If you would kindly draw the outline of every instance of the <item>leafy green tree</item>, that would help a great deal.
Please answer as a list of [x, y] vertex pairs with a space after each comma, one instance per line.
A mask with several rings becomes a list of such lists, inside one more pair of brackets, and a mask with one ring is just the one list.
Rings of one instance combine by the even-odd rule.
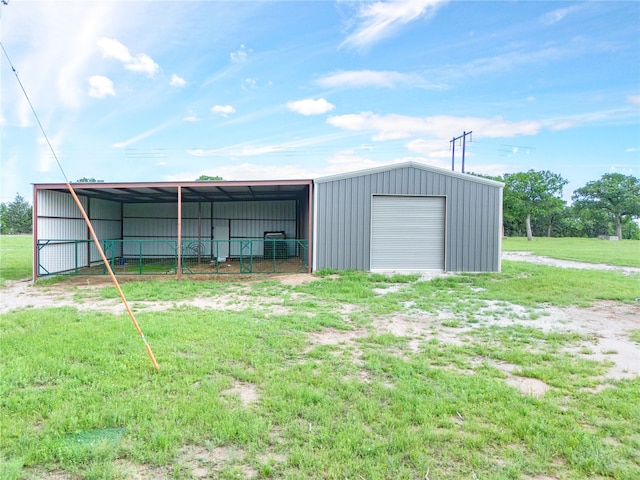
[[14, 201], [1, 204], [0, 213], [0, 233], [5, 234], [23, 234], [32, 232], [32, 208], [28, 202], [20, 195], [16, 194]]
[[581, 210], [599, 210], [607, 213], [613, 220], [615, 232], [619, 239], [623, 239], [622, 226], [626, 220], [640, 217], [640, 182], [638, 178], [617, 173], [609, 173], [602, 176], [599, 180], [588, 182], [585, 186], [575, 190], [572, 198], [576, 207]]
[[222, 181], [223, 179], [222, 177], [218, 176], [212, 176], [202, 175], [195, 180], [197, 181]]
[[533, 218], [539, 217], [548, 211], [562, 209], [564, 202], [560, 197], [564, 186], [568, 183], [561, 175], [548, 171], [530, 171], [504, 175], [505, 188], [504, 193], [504, 215], [506, 221], [512, 221], [516, 219], [524, 219], [526, 228], [527, 239], [532, 240], [533, 236], [531, 223]]

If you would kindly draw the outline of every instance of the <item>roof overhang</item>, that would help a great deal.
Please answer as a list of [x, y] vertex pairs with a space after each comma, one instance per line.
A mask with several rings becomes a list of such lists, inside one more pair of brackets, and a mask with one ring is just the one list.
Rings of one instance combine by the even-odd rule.
[[[212, 181], [178, 182], [74, 183], [71, 184], [77, 195], [124, 203], [165, 203], [176, 202], [179, 187], [181, 191], [181, 198], [183, 202], [203, 202], [255, 201], [278, 200], [296, 200], [307, 196], [313, 180], [279, 180], [265, 181]], [[68, 192], [67, 184], [34, 184], [34, 190], [44, 190]]]

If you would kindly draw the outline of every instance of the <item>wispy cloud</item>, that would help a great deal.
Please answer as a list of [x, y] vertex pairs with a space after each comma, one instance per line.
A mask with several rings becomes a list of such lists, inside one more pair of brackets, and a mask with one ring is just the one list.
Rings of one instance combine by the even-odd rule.
[[579, 10], [583, 7], [579, 5], [575, 5], [573, 6], [556, 9], [547, 13], [541, 17], [541, 22], [546, 25], [552, 25], [561, 21], [568, 15]]
[[172, 122], [167, 122], [144, 132], [129, 139], [125, 141], [116, 143], [111, 146], [117, 148], [122, 148], [126, 147], [143, 139], [151, 136], [166, 128], [172, 124]]
[[149, 55], [142, 53], [132, 55], [127, 47], [117, 40], [104, 37], [98, 41], [98, 45], [102, 50], [104, 58], [112, 58], [121, 62], [126, 70], [147, 75], [150, 78], [154, 77], [159, 70], [159, 66]]
[[107, 77], [99, 75], [94, 75], [89, 78], [89, 83], [88, 96], [101, 99], [109, 96], [115, 96], [116, 94], [114, 87], [113, 81]]
[[218, 114], [226, 118], [227, 116], [236, 112], [236, 110], [233, 106], [229, 105], [215, 105], [210, 109], [212, 113]]
[[475, 117], [460, 117], [443, 115], [424, 117], [414, 117], [395, 114], [385, 115], [379, 115], [368, 112], [364, 112], [357, 114], [351, 114], [329, 117], [326, 122], [340, 129], [363, 132], [371, 132], [373, 141], [380, 141], [425, 136], [446, 139], [459, 132], [463, 125], [465, 129], [479, 132], [477, 136], [496, 138], [520, 135], [532, 135], [539, 132], [542, 125], [535, 121], [509, 122], [500, 117], [485, 118]]
[[307, 99], [295, 101], [291, 101], [286, 104], [287, 108], [292, 111], [306, 116], [323, 114], [332, 110], [336, 107], [323, 98], [318, 99]]
[[367, 47], [393, 35], [403, 26], [420, 18], [430, 18], [441, 4], [446, 3], [446, 0], [415, 0], [409, 1], [396, 0], [388, 2], [363, 3], [357, 15], [356, 26], [353, 32], [343, 42], [341, 46], [360, 48]]
[[428, 82], [421, 76], [413, 73], [409, 74], [392, 71], [354, 70], [350, 71], [341, 71], [328, 74], [318, 79], [316, 82], [319, 86], [326, 88], [382, 87], [385, 88], [394, 88], [400, 86], [409, 86], [432, 89], [439, 89], [446, 88], [441, 84], [432, 84]]
[[588, 112], [584, 113], [554, 118], [550, 118], [543, 121], [545, 127], [553, 131], [559, 131], [591, 124], [625, 124], [629, 122], [637, 122], [637, 117], [638, 113], [636, 108], [631, 107], [621, 108]]
[[260, 140], [245, 142], [214, 149], [192, 149], [187, 151], [188, 154], [199, 157], [211, 156], [234, 157], [259, 156], [267, 154], [287, 152], [295, 155], [297, 149], [326, 143], [329, 144], [339, 139], [350, 136], [353, 134], [338, 133], [334, 134], [309, 137], [283, 143], [268, 143], [264, 139], [262, 145]]

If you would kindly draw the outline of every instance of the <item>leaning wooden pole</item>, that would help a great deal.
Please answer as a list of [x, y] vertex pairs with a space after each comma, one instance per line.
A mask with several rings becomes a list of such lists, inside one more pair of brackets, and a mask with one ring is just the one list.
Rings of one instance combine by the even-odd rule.
[[81, 213], [86, 223], [96, 247], [112, 280], [127, 311], [136, 329], [143, 341], [148, 354], [155, 369], [159, 372], [159, 366], [147, 341], [127, 301], [108, 260], [105, 255], [99, 240], [88, 217], [84, 208], [78, 198], [72, 186], [67, 181], [66, 185]]
[[66, 182], [66, 185], [81, 213], [90, 231], [92, 238], [117, 290], [136, 329], [143, 340], [148, 354], [156, 370], [159, 371], [159, 367], [142, 331], [139, 326], [132, 312], [100, 244], [99, 240], [85, 211], [74, 190], [70, 184], [55, 151], [52, 146], [32, 103], [15, 69], [3, 44], [0, 41], [0, 46], [5, 55], [16, 78], [31, 109], [50, 150]]

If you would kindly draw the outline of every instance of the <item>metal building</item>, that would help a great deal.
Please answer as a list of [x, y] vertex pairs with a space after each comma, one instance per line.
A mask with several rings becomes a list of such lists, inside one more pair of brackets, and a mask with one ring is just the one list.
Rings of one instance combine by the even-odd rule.
[[[325, 268], [379, 271], [499, 271], [502, 233], [502, 183], [411, 162], [313, 180], [255, 181], [107, 183], [75, 184], [74, 189], [93, 226], [113, 269], [122, 274], [243, 273], [304, 271], [309, 272]], [[34, 278], [59, 273], [103, 274], [102, 262], [87, 227], [65, 184], [36, 184], [34, 188]]]
[[480, 272], [501, 271], [502, 201], [503, 184], [476, 176], [457, 173], [412, 162], [314, 180], [314, 238], [313, 265], [315, 270], [324, 268], [381, 271], [414, 271], [432, 270]]
[[[117, 274], [211, 273], [252, 273], [276, 271], [311, 271], [310, 243], [312, 211], [311, 206], [312, 180], [286, 180], [280, 181], [153, 182], [135, 183], [92, 183], [74, 184], [73, 188], [90, 220], [108, 259]], [[33, 207], [34, 257], [34, 278], [60, 273], [105, 274], [100, 256], [79, 209], [75, 204], [66, 184], [35, 184]], [[266, 240], [267, 235], [277, 233], [282, 240]]]

